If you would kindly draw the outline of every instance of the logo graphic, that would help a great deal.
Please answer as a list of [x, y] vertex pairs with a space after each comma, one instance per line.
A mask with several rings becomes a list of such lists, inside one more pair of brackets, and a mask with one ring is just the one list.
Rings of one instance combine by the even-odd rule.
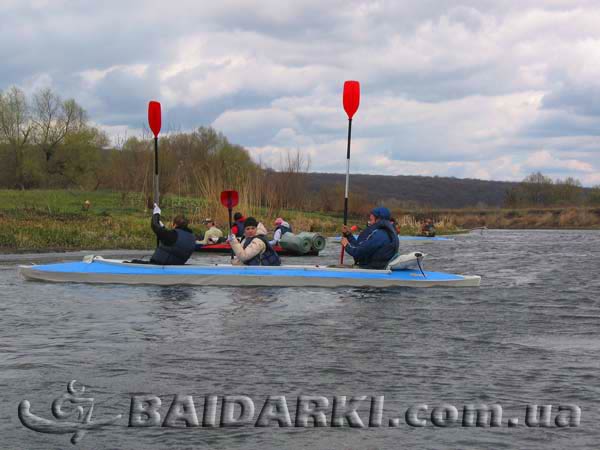
[[[30, 408], [31, 406], [28, 400], [21, 401], [18, 408], [18, 416], [22, 424], [28, 428], [41, 433], [60, 434], [67, 434], [74, 433], [70, 440], [72, 444], [78, 443], [84, 436], [87, 431], [111, 425], [118, 421], [123, 416], [120, 414], [109, 419], [105, 419], [96, 421], [92, 421], [92, 416], [94, 404], [94, 398], [90, 397], [83, 397], [85, 390], [85, 386], [81, 386], [81, 390], [76, 390], [75, 386], [76, 380], [73, 380], [67, 384], [67, 393], [55, 399], [52, 404], [52, 414], [58, 420], [51, 420], [43, 418], [31, 413]], [[66, 406], [66, 410], [62, 408]]]

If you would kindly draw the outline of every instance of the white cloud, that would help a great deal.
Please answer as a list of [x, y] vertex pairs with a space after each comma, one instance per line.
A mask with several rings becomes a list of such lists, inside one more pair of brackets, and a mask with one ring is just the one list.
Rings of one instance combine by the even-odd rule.
[[531, 170], [548, 171], [554, 172], [558, 170], [560, 171], [581, 172], [594, 172], [594, 168], [592, 164], [577, 160], [578, 159], [559, 159], [552, 155], [552, 153], [546, 150], [541, 150], [530, 155], [525, 162], [525, 167]]
[[300, 149], [314, 156], [312, 170], [344, 171], [346, 120], [341, 105], [341, 90], [344, 79], [359, 79], [362, 86], [361, 105], [353, 123], [353, 170], [376, 173], [453, 175], [499, 179], [520, 179], [531, 170], [551, 171], [553, 176], [579, 175], [584, 183], [596, 183], [600, 167], [598, 146], [600, 105], [600, 5], [590, 0], [529, 0], [498, 2], [424, 2], [415, 0], [406, 2], [346, 0], [290, 2], [267, 0], [259, 3], [230, 0], [201, 4], [191, 0], [178, 1], [177, 8], [166, 2], [134, 0], [125, 3], [109, 0], [99, 3], [34, 0], [4, 0], [0, 5], [0, 28], [12, 38], [0, 41], [3, 69], [0, 78], [0, 91], [15, 83], [32, 92], [45, 85], [79, 101], [98, 123], [117, 136], [116, 130], [140, 130], [145, 121], [145, 105], [150, 98], [163, 101], [165, 121], [177, 129], [212, 124], [233, 141], [249, 148], [254, 155], [275, 161], [285, 149]]

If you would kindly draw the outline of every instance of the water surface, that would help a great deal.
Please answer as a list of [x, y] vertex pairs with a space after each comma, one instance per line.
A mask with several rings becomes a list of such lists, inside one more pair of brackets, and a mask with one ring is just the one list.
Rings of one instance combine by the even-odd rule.
[[[16, 265], [28, 261], [63, 260], [71, 255], [1, 255], [0, 262], [0, 433], [3, 449], [85, 448], [96, 449], [232, 448], [323, 448], [530, 449], [599, 448], [600, 392], [598, 377], [600, 346], [600, 231], [498, 231], [490, 230], [436, 243], [402, 242], [403, 249], [427, 252], [426, 269], [482, 275], [481, 288], [391, 289], [344, 289], [218, 288], [56, 284], [23, 281], [17, 274]], [[267, 395], [285, 395], [293, 421], [298, 395], [322, 395], [332, 401], [335, 395], [385, 396], [383, 428], [260, 428], [250, 427], [206, 429], [127, 428], [127, 417], [113, 427], [89, 432], [76, 447], [69, 443], [70, 435], [39, 434], [20, 425], [16, 407], [22, 399], [30, 400], [33, 413], [51, 419], [50, 405], [73, 378], [87, 386], [87, 394], [95, 398], [94, 419], [129, 413], [130, 397], [141, 392], [161, 397], [163, 418], [175, 394], [192, 395], [201, 421], [205, 395], [247, 395], [255, 401], [257, 418]], [[502, 404], [504, 412], [502, 428], [433, 427], [412, 428], [403, 421], [406, 408], [424, 402], [430, 409], [446, 403], [461, 408], [468, 403]], [[582, 410], [581, 425], [575, 428], [529, 428], [523, 425], [527, 404], [578, 405]], [[339, 247], [331, 243], [323, 256], [308, 259], [284, 258], [285, 263], [335, 263]], [[211, 262], [227, 261], [227, 256], [207, 255], [196, 258]], [[507, 427], [509, 417], [521, 418], [518, 428]], [[402, 418], [399, 427], [389, 428], [388, 418]], [[368, 423], [368, 403], [360, 415]]]

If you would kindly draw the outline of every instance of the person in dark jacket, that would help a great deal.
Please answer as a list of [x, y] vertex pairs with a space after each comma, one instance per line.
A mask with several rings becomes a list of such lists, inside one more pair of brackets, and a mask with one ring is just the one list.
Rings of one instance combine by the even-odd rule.
[[150, 260], [151, 264], [166, 265], [182, 265], [186, 263], [194, 251], [196, 238], [193, 233], [188, 227], [188, 220], [182, 215], [177, 215], [173, 221], [173, 229], [167, 229], [160, 220], [161, 209], [155, 203], [151, 224], [151, 228], [158, 238], [159, 244]]
[[235, 235], [238, 238], [243, 238], [244, 236], [244, 232], [245, 226], [244, 224], [246, 219], [240, 212], [236, 212], [234, 215], [234, 223], [231, 229], [231, 233]]
[[344, 226], [342, 230], [343, 235], [342, 242], [346, 252], [354, 258], [355, 262], [360, 268], [375, 269], [385, 269], [390, 260], [395, 256], [398, 251], [399, 245], [398, 237], [394, 228], [390, 221], [391, 216], [389, 210], [384, 207], [377, 207], [372, 210], [369, 218], [368, 227], [359, 234], [358, 239], [354, 237], [351, 231], [348, 227]]

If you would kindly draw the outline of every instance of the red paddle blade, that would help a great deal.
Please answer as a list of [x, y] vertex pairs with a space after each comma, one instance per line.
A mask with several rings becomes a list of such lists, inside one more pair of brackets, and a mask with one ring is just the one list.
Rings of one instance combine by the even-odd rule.
[[159, 102], [155, 101], [150, 101], [148, 108], [148, 119], [149, 125], [155, 137], [158, 137], [161, 127], [161, 106]]
[[358, 109], [360, 100], [360, 85], [358, 81], [345, 81], [344, 85], [343, 94], [343, 105], [349, 119], [351, 119]]
[[238, 192], [234, 190], [227, 190], [229, 191], [225, 191], [221, 192], [220, 199], [222, 205], [229, 209], [231, 209], [237, 205], [239, 200]]

